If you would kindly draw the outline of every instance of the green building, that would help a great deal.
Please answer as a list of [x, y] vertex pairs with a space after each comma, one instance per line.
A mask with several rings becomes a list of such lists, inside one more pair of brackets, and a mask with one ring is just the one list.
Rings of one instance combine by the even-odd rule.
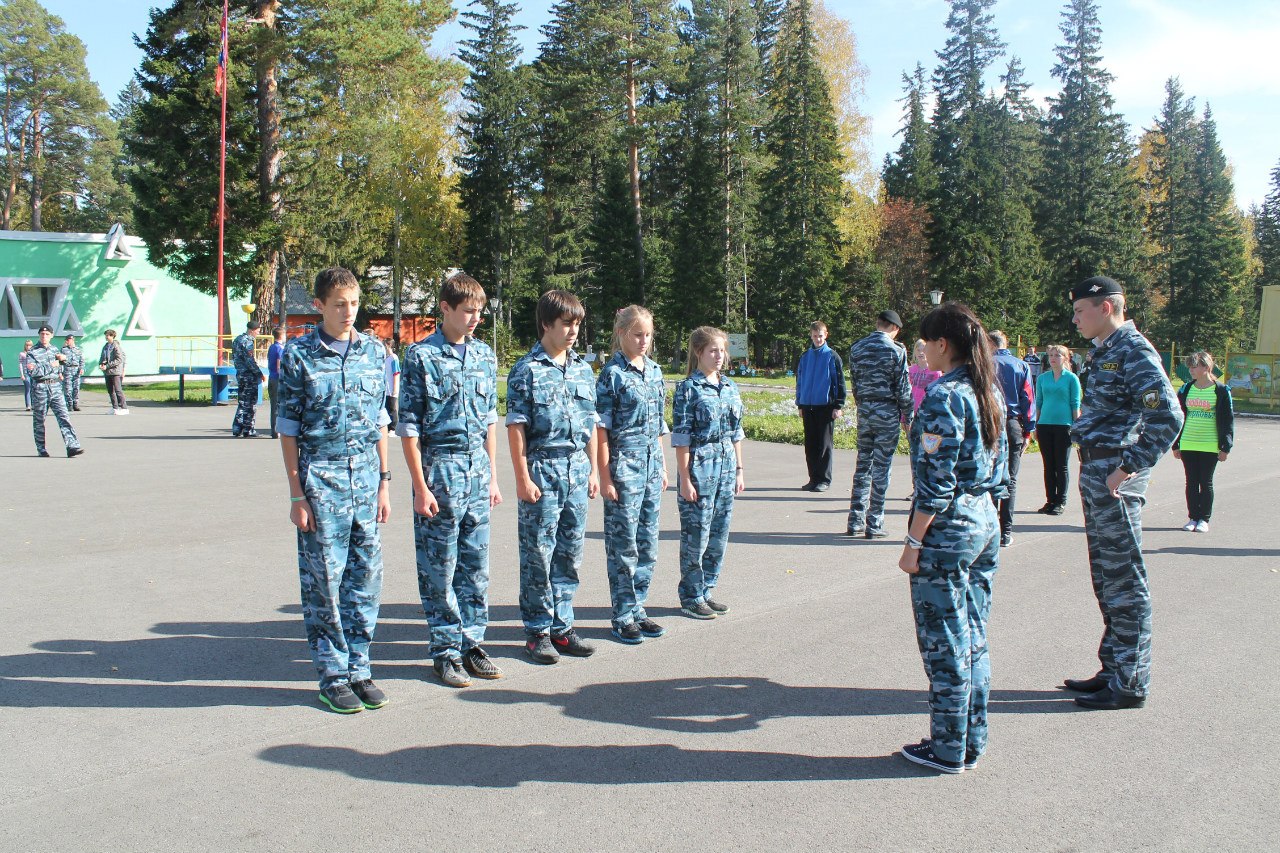
[[212, 341], [216, 326], [216, 298], [189, 288], [149, 262], [146, 248], [141, 239], [127, 236], [119, 224], [106, 234], [0, 231], [0, 353], [7, 382], [18, 377], [18, 355], [26, 340], [36, 340], [39, 327], [46, 322], [55, 329], [54, 343], [60, 347], [65, 334], [75, 334], [85, 355], [86, 375], [99, 376], [97, 361], [105, 330], [116, 329], [127, 356], [127, 375], [157, 375], [162, 358], [156, 342], [157, 337], [204, 336]]

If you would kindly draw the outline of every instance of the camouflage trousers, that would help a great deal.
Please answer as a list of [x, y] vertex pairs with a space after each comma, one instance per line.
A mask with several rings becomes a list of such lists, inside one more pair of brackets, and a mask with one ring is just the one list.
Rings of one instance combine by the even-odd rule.
[[79, 404], [79, 394], [83, 375], [81, 371], [75, 371], [73, 372], [65, 372], [62, 381], [65, 402], [68, 408], [73, 409], [78, 408]]
[[578, 585], [587, 517], [590, 464], [584, 451], [565, 456], [542, 456], [535, 451], [529, 455], [528, 463], [531, 479], [541, 492], [540, 501], [531, 504], [521, 500], [518, 505], [518, 538], [520, 557], [520, 609], [526, 633], [531, 636], [542, 634], [562, 635], [574, 627], [573, 600]]
[[33, 379], [31, 390], [31, 404], [33, 423], [33, 434], [36, 448], [39, 453], [46, 453], [46, 435], [45, 422], [47, 413], [51, 408], [60, 431], [66, 449], [74, 449], [80, 446], [78, 439], [71, 424], [61, 384], [58, 380], [44, 382]]
[[255, 429], [256, 410], [259, 392], [259, 382], [255, 379], [251, 380], [242, 378], [238, 383], [238, 400], [233, 419], [232, 430], [233, 435], [239, 435], [247, 433]]
[[919, 572], [909, 578], [918, 645], [930, 686], [931, 736], [934, 752], [944, 760], [959, 761], [979, 757], [986, 748], [990, 669], [986, 627], [990, 608], [993, 580], [999, 560], [999, 517], [988, 496], [961, 495], [944, 514], [936, 516], [923, 541]]
[[1113, 691], [1126, 696], [1145, 696], [1149, 690], [1151, 656], [1152, 608], [1142, 548], [1141, 512], [1150, 475], [1149, 470], [1140, 471], [1120, 487], [1118, 500], [1107, 490], [1105, 480], [1118, 466], [1118, 459], [1100, 459], [1081, 463], [1079, 486], [1084, 512], [1092, 584], [1102, 613], [1104, 628], [1098, 654], [1101, 666], [1100, 675], [1108, 677]]
[[348, 459], [322, 460], [299, 459], [299, 477], [315, 520], [315, 532], [297, 531], [302, 613], [309, 649], [323, 688], [335, 683], [371, 678], [369, 652], [378, 615], [383, 576], [383, 565], [376, 511], [380, 464], [376, 450], [370, 450]]
[[644, 608], [656, 563], [659, 537], [659, 513], [662, 494], [662, 476], [663, 462], [661, 445], [656, 442], [646, 447], [614, 449], [610, 459], [610, 473], [618, 494], [618, 501], [604, 501], [605, 546], [612, 607], [612, 623], [616, 628], [648, 618]]
[[736, 455], [731, 441], [723, 441], [690, 447], [690, 475], [699, 500], [691, 502], [679, 496], [678, 503], [681, 527], [679, 598], [683, 606], [705, 601], [718, 582], [723, 566], [736, 489]]
[[414, 514], [414, 529], [418, 586], [429, 629], [429, 657], [460, 657], [464, 652], [483, 643], [488, 622], [490, 514], [489, 491], [492, 467], [484, 446], [471, 451], [441, 453], [423, 449], [423, 469], [427, 484], [439, 506], [438, 512], [431, 518]]
[[857, 431], [857, 461], [852, 483], [847, 531], [855, 533], [864, 529], [879, 530], [884, 527], [884, 504], [890, 481], [892, 460], [897, 448], [901, 428], [896, 408], [888, 416], [873, 409], [860, 406], [858, 410]]

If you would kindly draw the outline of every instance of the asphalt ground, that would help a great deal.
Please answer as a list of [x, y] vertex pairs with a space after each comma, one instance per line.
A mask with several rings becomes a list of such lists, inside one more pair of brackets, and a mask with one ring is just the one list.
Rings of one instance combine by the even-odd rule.
[[1183, 474], [1172, 457], [1158, 464], [1148, 496], [1145, 543], [1155, 604], [1154, 689], [1145, 710], [1084, 712], [1056, 684], [1094, 673], [1101, 621], [1090, 587], [1078, 497], [1060, 518], [1034, 514], [1043, 497], [1039, 456], [1024, 458], [1015, 541], [1002, 554], [990, 626], [993, 679], [989, 750], [977, 769], [958, 776], [935, 776], [894, 754], [927, 734], [926, 683], [916, 646], [905, 577], [896, 567], [910, 478], [903, 458], [895, 462], [888, 523], [893, 539], [871, 542], [842, 538], [854, 454], [836, 451], [836, 488], [823, 495], [804, 493], [801, 447], [747, 444], [747, 492], [737, 500], [726, 571], [717, 593], [733, 611], [710, 623], [681, 617], [676, 596], [678, 523], [673, 491], [664, 500], [660, 560], [649, 611], [669, 632], [634, 648], [610, 641], [600, 506], [593, 503], [577, 610], [581, 635], [599, 644], [595, 657], [539, 668], [521, 655], [514, 486], [503, 441], [499, 472], [506, 503], [494, 512], [489, 649], [507, 677], [461, 691], [442, 687], [430, 672], [414, 568], [408, 479], [396, 448], [392, 519], [383, 530], [386, 577], [374, 675], [392, 698], [388, 707], [344, 718], [320, 709], [299, 615], [295, 547], [279, 450], [273, 441], [229, 439], [231, 409], [132, 404], [130, 417], [108, 417], [105, 394], [87, 393], [74, 421], [88, 453], [67, 460], [50, 417], [50, 459], [36, 459], [20, 394], [0, 390], [0, 603], [0, 744], [6, 758], [0, 796], [0, 850], [644, 850], [1264, 850], [1278, 847], [1276, 650], [1280, 647], [1280, 541], [1275, 524], [1280, 423], [1241, 419], [1236, 451], [1217, 473], [1217, 512], [1208, 535], [1184, 533]]

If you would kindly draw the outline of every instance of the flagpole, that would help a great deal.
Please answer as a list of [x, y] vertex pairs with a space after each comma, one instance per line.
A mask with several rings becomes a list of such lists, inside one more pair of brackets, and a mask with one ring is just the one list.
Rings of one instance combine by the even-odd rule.
[[221, 25], [219, 62], [221, 66], [221, 107], [219, 169], [217, 268], [217, 330], [215, 338], [215, 364], [220, 367], [223, 362], [223, 351], [221, 339], [225, 326], [226, 297], [224, 267], [226, 150], [226, 130], [227, 96], [229, 85], [229, 41], [228, 30], [229, 0], [225, 0]]

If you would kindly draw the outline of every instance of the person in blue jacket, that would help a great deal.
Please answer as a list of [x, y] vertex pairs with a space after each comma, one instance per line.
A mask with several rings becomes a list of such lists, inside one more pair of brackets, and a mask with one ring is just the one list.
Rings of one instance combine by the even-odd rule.
[[1008, 481], [1007, 496], [999, 501], [1000, 526], [1001, 530], [1000, 545], [1004, 547], [1011, 545], [1017, 483], [1021, 459], [1028, 438], [1036, 429], [1035, 393], [1033, 388], [1030, 369], [1025, 361], [1012, 354], [1008, 347], [1007, 337], [1002, 331], [994, 330], [988, 333], [1000, 384], [1006, 406], [1006, 431], [1008, 443]]
[[809, 478], [801, 489], [806, 491], [825, 492], [831, 484], [834, 422], [842, 416], [846, 400], [846, 390], [843, 362], [837, 352], [827, 345], [828, 328], [823, 321], [814, 321], [809, 328], [812, 345], [800, 358], [796, 368], [796, 405], [801, 411], [804, 433], [804, 448]]

